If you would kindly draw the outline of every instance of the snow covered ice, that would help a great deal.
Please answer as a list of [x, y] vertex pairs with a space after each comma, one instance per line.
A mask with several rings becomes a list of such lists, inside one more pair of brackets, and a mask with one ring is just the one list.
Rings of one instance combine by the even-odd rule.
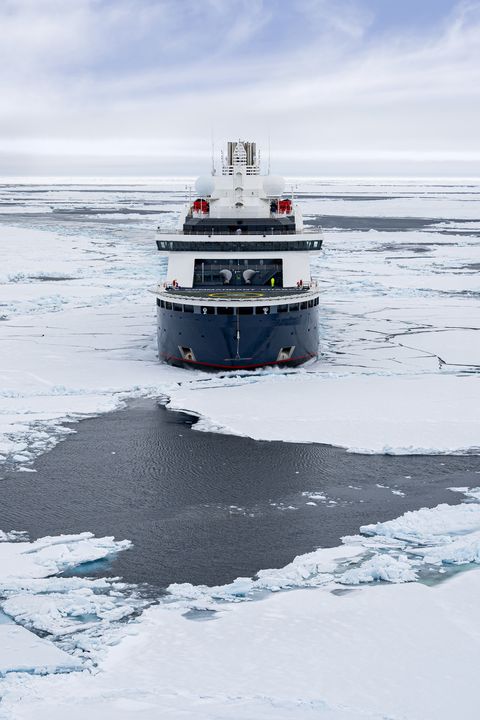
[[[67, 433], [62, 423], [118, 407], [128, 396], [168, 394], [171, 407], [191, 410], [202, 418], [195, 428], [247, 434], [255, 438], [332, 443], [359, 452], [421, 453], [478, 451], [478, 383], [472, 374], [480, 365], [478, 309], [478, 224], [471, 219], [478, 212], [477, 185], [462, 186], [452, 182], [388, 181], [375, 187], [337, 181], [303, 181], [306, 222], [321, 225], [324, 212], [329, 226], [351, 214], [372, 222], [383, 220], [392, 229], [355, 231], [325, 228], [324, 250], [315, 271], [323, 289], [321, 312], [321, 351], [319, 361], [293, 373], [263, 370], [244, 377], [233, 374], [205, 382], [205, 374], [159, 365], [156, 358], [154, 297], [150, 292], [164, 272], [163, 260], [155, 253], [154, 226], [172, 227], [181, 197], [182, 181], [165, 180], [132, 185], [110, 181], [108, 185], [3, 185], [2, 198], [11, 204], [3, 208], [0, 230], [0, 398], [0, 455], [16, 465], [27, 463]], [[359, 201], [355, 195], [374, 192], [388, 199]], [[405, 217], [412, 229], [397, 230], [398, 217]], [[254, 405], [245, 424], [244, 403]], [[424, 218], [422, 229], [416, 229], [416, 216]], [[365, 422], [369, 403], [376, 403]]]
[[[321, 311], [322, 355], [298, 371], [267, 370], [211, 376], [158, 364], [156, 357], [154, 296], [149, 292], [165, 270], [155, 252], [154, 226], [172, 227], [184, 179], [100, 184], [9, 183], [0, 188], [3, 204], [0, 227], [0, 462], [5, 468], [32, 469], [33, 459], [73, 431], [64, 424], [117, 408], [131, 397], [167, 395], [170, 407], [188, 410], [200, 417], [194, 429], [233, 433], [268, 440], [330, 443], [361, 453], [478, 453], [480, 444], [478, 371], [480, 360], [478, 297], [478, 181], [340, 181], [301, 181], [307, 223], [324, 226], [325, 244], [315, 272], [323, 288]], [[3, 527], [0, 546], [0, 718], [15, 720], [129, 718], [321, 718], [325, 720], [476, 720], [476, 687], [480, 639], [476, 598], [480, 590], [480, 507], [477, 490], [465, 488], [465, 502], [407, 513], [396, 520], [365, 526], [337, 548], [316, 550], [294, 559], [285, 568], [263, 569], [255, 578], [239, 578], [227, 586], [172, 585], [160, 605], [145, 609], [146, 601], [119, 580], [61, 576], [67, 568], [128, 550], [128, 541], [83, 534], [31, 541]], [[306, 490], [305, 502], [325, 502]], [[357, 196], [371, 193], [384, 199], [361, 200]]]
[[[480, 590], [480, 572], [464, 573], [434, 586], [414, 580], [429, 561], [418, 549], [452, 549], [460, 535], [465, 543], [475, 538], [480, 521], [480, 502], [471, 500], [455, 506], [444, 505], [407, 514], [392, 522], [362, 528], [367, 534], [346, 538], [343, 547], [319, 550], [299, 557], [283, 569], [264, 570], [254, 579], [243, 578], [223, 587], [170, 586], [170, 595], [125, 626], [103, 647], [90, 643], [90, 656], [99, 669], [38, 677], [12, 671], [1, 682], [0, 718], [48, 720], [113, 717], [123, 720], [133, 717], [206, 718], [326, 718], [333, 720], [408, 718], [415, 720], [451, 720], [452, 716], [472, 720], [476, 717], [476, 681], [480, 636], [476, 599]], [[56, 589], [43, 589], [43, 598], [30, 606], [30, 616], [52, 617], [41, 610]], [[461, 552], [453, 561], [466, 562]], [[194, 622], [197, 612], [204, 622]], [[5, 609], [16, 607], [7, 600]], [[22, 603], [17, 602], [17, 612], [22, 612]], [[208, 610], [211, 620], [200, 614]], [[452, 553], [442, 561], [452, 562]]]

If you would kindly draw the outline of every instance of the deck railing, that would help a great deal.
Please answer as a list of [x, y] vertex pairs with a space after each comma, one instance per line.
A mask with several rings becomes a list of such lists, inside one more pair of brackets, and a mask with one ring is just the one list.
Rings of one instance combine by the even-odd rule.
[[174, 228], [170, 229], [157, 226], [156, 231], [159, 234], [179, 235], [189, 239], [192, 235], [207, 236], [218, 236], [231, 237], [233, 239], [241, 237], [243, 238], [254, 237], [268, 237], [274, 235], [293, 235], [298, 234], [302, 235], [313, 234], [321, 234], [321, 230], [317, 229], [310, 229], [309, 227], [305, 227], [302, 229], [296, 229], [293, 233], [292, 231], [280, 228], [272, 229], [268, 232], [247, 232], [238, 234], [234, 232], [229, 233], [225, 233], [225, 231], [217, 231], [213, 228], [201, 231], [197, 230], [191, 233], [184, 233], [183, 229]]
[[319, 292], [318, 281], [312, 280], [296, 288], [271, 288], [260, 286], [252, 286], [247, 289], [242, 286], [229, 288], [221, 287], [201, 288], [201, 292], [194, 293], [194, 288], [186, 288], [175, 286], [168, 281], [158, 285], [155, 292], [172, 299], [194, 301], [205, 303], [215, 303], [229, 301], [237, 303], [248, 302], [272, 302], [282, 305], [282, 301], [301, 302], [304, 298], [309, 300], [313, 292]]

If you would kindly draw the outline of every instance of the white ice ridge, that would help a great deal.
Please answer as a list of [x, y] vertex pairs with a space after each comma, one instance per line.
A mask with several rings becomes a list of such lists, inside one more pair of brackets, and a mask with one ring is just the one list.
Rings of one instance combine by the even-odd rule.
[[0, 581], [3, 585], [11, 579], [24, 578], [44, 578], [59, 573], [83, 563], [96, 561], [105, 558], [131, 546], [131, 542], [127, 540], [115, 541], [113, 537], [95, 538], [90, 531], [75, 535], [62, 535], [54, 537], [45, 537], [33, 542], [0, 543]]
[[415, 581], [421, 572], [428, 572], [430, 566], [442, 566], [470, 564], [480, 564], [480, 488], [463, 489], [463, 493], [475, 502], [463, 502], [457, 505], [441, 504], [436, 507], [407, 512], [394, 520], [360, 527], [361, 535], [343, 537], [343, 546], [329, 549], [322, 548], [297, 557], [284, 568], [261, 570], [255, 578], [239, 578], [226, 585], [214, 587], [193, 585], [189, 583], [169, 585], [170, 601], [188, 607], [198, 609], [221, 609], [223, 602], [241, 602], [255, 599], [260, 591], [278, 591], [283, 589], [308, 588], [328, 585], [334, 582], [343, 585], [355, 585], [380, 581], [399, 583]]
[[[480, 523], [480, 488], [462, 489], [470, 501], [406, 513], [398, 519], [361, 528], [367, 535], [346, 538], [343, 547], [320, 550], [299, 557], [282, 569], [261, 571], [255, 579], [240, 579], [223, 587], [170, 586], [170, 598], [143, 612], [116, 644], [108, 643], [100, 654], [98, 643], [92, 652], [99, 665], [95, 670], [43, 677], [11, 673], [1, 681], [2, 720], [78, 720], [114, 717], [118, 720], [169, 718], [199, 720], [253, 718], [260, 720], [418, 720], [477, 720], [477, 680], [480, 632], [476, 598], [480, 592], [480, 572], [460, 573], [447, 582], [431, 585], [413, 581], [430, 567], [425, 551], [452, 549], [458, 540], [474, 539]], [[44, 610], [53, 588], [38, 593], [36, 600], [47, 623], [50, 617]], [[86, 600], [78, 612], [88, 612]], [[68, 592], [60, 615], [68, 604]], [[460, 553], [454, 561], [465, 562]], [[451, 562], [444, 554], [443, 565]], [[285, 589], [291, 592], [264, 592]]]

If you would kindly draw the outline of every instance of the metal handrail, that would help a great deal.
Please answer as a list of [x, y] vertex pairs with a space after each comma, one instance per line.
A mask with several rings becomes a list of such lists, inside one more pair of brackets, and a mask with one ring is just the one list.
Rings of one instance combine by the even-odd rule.
[[196, 236], [216, 236], [231, 237], [233, 242], [239, 238], [246, 239], [250, 237], [263, 237], [267, 238], [274, 237], [278, 235], [287, 236], [319, 234], [323, 234], [321, 230], [311, 230], [306, 228], [292, 232], [277, 230], [271, 233], [252, 233], [243, 233], [238, 235], [234, 233], [217, 232], [213, 229], [207, 230], [201, 232], [196, 230], [194, 233], [184, 233], [183, 230], [175, 229], [165, 229], [157, 226], [156, 232], [159, 234], [171, 234], [184, 236], [186, 240]]
[[[171, 283], [165, 282], [161, 285], [157, 286], [155, 293], [170, 298], [170, 301], [179, 301], [184, 300], [195, 301], [201, 304], [208, 303], [229, 302], [238, 303], [255, 301], [259, 304], [266, 302], [280, 304], [285, 300], [289, 300], [295, 302], [301, 302], [302, 298], [308, 298], [313, 294], [320, 291], [317, 281], [313, 280], [308, 283], [304, 283], [302, 288], [287, 288], [290, 292], [287, 294], [257, 297], [248, 296], [249, 290], [244, 291], [246, 296], [241, 298], [242, 289], [238, 290], [238, 294], [235, 298], [223, 297], [218, 297], [212, 298], [207, 295], [203, 296], [189, 294], [190, 288], [174, 288]], [[215, 292], [220, 296], [222, 292], [222, 288], [205, 288], [205, 291]], [[255, 292], [255, 286], [251, 287], [250, 292]], [[169, 293], [172, 289], [175, 294]], [[234, 288], [231, 289], [235, 292]]]

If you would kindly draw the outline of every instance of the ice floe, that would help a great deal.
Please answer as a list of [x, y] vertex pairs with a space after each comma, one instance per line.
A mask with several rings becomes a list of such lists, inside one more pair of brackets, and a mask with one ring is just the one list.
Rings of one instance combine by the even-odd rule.
[[128, 548], [131, 544], [129, 540], [115, 541], [113, 537], [95, 538], [92, 533], [86, 532], [76, 535], [63, 535], [56, 537], [46, 537], [33, 542], [0, 543], [0, 582], [4, 582], [8, 579], [22, 577], [41, 578], [61, 572], [80, 564], [105, 558], [120, 551]]
[[209, 387], [180, 387], [170, 392], [169, 408], [193, 411], [201, 418], [194, 429], [245, 435], [262, 440], [285, 440], [295, 442], [321, 442], [345, 447], [353, 452], [402, 454], [479, 452], [480, 442], [478, 427], [478, 408], [480, 404], [480, 386], [475, 376], [457, 377], [442, 374], [394, 375], [365, 374], [340, 376], [301, 371], [293, 374], [258, 377], [255, 382], [234, 381]]
[[39, 674], [65, 672], [81, 669], [81, 661], [58, 648], [51, 642], [35, 635], [24, 628], [13, 623], [0, 622], [0, 677], [9, 673], [25, 672]]
[[30, 672], [51, 672], [82, 668], [98, 658], [104, 645], [114, 641], [118, 634], [118, 624], [145, 606], [146, 602], [131, 588], [116, 579], [69, 577], [61, 577], [62, 572], [89, 562], [108, 558], [130, 547], [130, 541], [116, 541], [111, 537], [97, 538], [88, 532], [77, 535], [65, 535], [42, 538], [33, 542], [26, 541], [22, 533], [4, 533], [0, 545], [0, 607], [4, 618], [11, 618], [22, 627], [10, 622], [0, 623], [0, 673], [23, 671]]

